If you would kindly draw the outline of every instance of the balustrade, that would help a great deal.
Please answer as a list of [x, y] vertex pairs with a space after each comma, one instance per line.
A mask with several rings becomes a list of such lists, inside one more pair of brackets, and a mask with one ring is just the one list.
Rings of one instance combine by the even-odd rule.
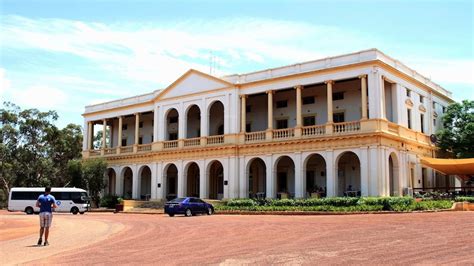
[[133, 151], [133, 146], [123, 146], [125, 147], [120, 147], [120, 153], [132, 153]]
[[294, 128], [288, 128], [284, 129], [279, 129], [273, 130], [273, 139], [283, 139], [290, 138], [294, 137]]
[[150, 144], [144, 144], [138, 145], [137, 150], [138, 152], [147, 151], [151, 151], [152, 147], [152, 146], [151, 142]]
[[333, 132], [336, 133], [346, 133], [351, 132], [360, 131], [361, 125], [360, 126], [360, 121], [353, 121], [349, 122], [337, 123], [333, 124]]
[[245, 133], [245, 142], [255, 142], [262, 141], [266, 139], [266, 132], [264, 131], [259, 131], [257, 132], [253, 132]]
[[185, 147], [194, 146], [199, 146], [201, 143], [201, 139], [199, 136], [198, 138], [194, 138], [186, 139], [184, 141], [184, 145]]
[[211, 136], [207, 137], [207, 144], [209, 145], [220, 144], [224, 143], [224, 135], [219, 135], [215, 136]]
[[324, 135], [325, 133], [325, 125], [315, 125], [311, 126], [307, 126], [302, 128], [302, 136], [313, 136]]
[[173, 140], [169, 141], [164, 141], [163, 144], [163, 148], [166, 149], [177, 148], [178, 146], [178, 140]]

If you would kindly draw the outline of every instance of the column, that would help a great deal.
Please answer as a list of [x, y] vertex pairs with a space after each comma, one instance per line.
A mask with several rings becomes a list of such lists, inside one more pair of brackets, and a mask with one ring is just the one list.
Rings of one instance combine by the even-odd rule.
[[227, 177], [229, 189], [229, 198], [238, 198], [239, 196], [239, 179], [240, 177], [238, 173], [238, 157], [234, 156], [230, 156], [232, 157], [229, 157], [227, 165], [228, 169], [227, 173], [228, 177]]
[[299, 153], [295, 153], [294, 160], [295, 170], [294, 175], [295, 173], [294, 179], [295, 177], [295, 198], [305, 198], [305, 182], [301, 157], [301, 152], [297, 152]]
[[336, 191], [336, 177], [335, 172], [334, 151], [332, 150], [327, 150], [326, 153], [326, 187], [327, 197], [333, 197], [337, 196]]
[[118, 168], [113, 170], [117, 170], [116, 172], [115, 187], [115, 191], [116, 195], [120, 195], [123, 196], [123, 175], [122, 177], [123, 169], [121, 168]]
[[158, 180], [157, 173], [157, 163], [155, 162], [150, 165], [151, 175], [150, 191], [151, 193], [151, 200], [156, 200], [157, 198], [157, 182], [158, 184], [157, 178]]
[[[223, 197], [224, 199], [228, 199], [231, 198], [230, 191], [231, 184], [230, 177], [229, 164], [229, 160], [228, 158], [224, 158], [222, 161], [223, 170], [224, 184], [223, 191], [224, 193]], [[227, 183], [227, 185], [225, 185], [226, 181]]]
[[369, 175], [368, 170], [369, 172], [368, 161], [368, 151], [367, 147], [361, 147], [360, 150], [360, 172], [361, 178], [360, 176], [361, 184], [361, 196], [365, 196], [365, 197], [369, 195]]
[[177, 187], [178, 193], [178, 197], [185, 197], [186, 191], [186, 182], [184, 173], [183, 164], [182, 160], [179, 160], [176, 165], [178, 170], [178, 182]]
[[200, 174], [199, 176], [200, 178], [200, 186], [199, 191], [200, 189], [200, 193], [199, 197], [202, 199], [206, 199], [209, 198], [208, 187], [207, 182], [208, 184], [208, 177], [206, 174], [206, 167], [205, 160], [201, 160], [198, 162]]
[[138, 167], [136, 164], [131, 167], [132, 171], [132, 199], [138, 199], [139, 197], [139, 191], [138, 193], [139, 187], [139, 180], [138, 171]]
[[266, 197], [269, 198], [276, 198], [275, 184], [274, 179], [275, 181], [275, 173], [273, 170], [273, 163], [272, 156], [271, 154], [266, 156], [265, 160], [266, 170]]
[[119, 143], [117, 143], [118, 145], [116, 146], [121, 147], [122, 145], [122, 132], [123, 122], [123, 118], [124, 117], [120, 116], [117, 118], [119, 119], [118, 124], [118, 137], [117, 141]]
[[296, 91], [296, 127], [302, 127], [302, 97], [301, 99], [302, 90], [303, 86], [299, 85], [295, 87]]
[[330, 80], [328, 81], [326, 81], [325, 84], [327, 84], [327, 123], [333, 123], [333, 106], [332, 93], [332, 89], [334, 82], [335, 81]]
[[134, 144], [137, 145], [139, 144], [139, 129], [140, 115], [139, 113], [135, 113], [135, 140]]
[[361, 81], [361, 101], [362, 111], [362, 115], [361, 119], [363, 119], [363, 120], [368, 118], [367, 113], [367, 75], [363, 74], [365, 75], [360, 75], [359, 78]]
[[[165, 185], [163, 173], [163, 165], [160, 161], [158, 164], [157, 162], [156, 168], [157, 182], [155, 185], [155, 186], [157, 190], [156, 195], [157, 195], [157, 199], [163, 200], [167, 200], [165, 198], [165, 193], [164, 188], [165, 190]], [[158, 185], [159, 183], [159, 187]]]
[[244, 156], [240, 156], [238, 159], [239, 163], [239, 169], [238, 176], [240, 176], [239, 185], [239, 197], [242, 198], [248, 198], [248, 174], [249, 174], [246, 168], [245, 162], [245, 158]]
[[379, 68], [375, 68], [368, 74], [368, 91], [369, 113], [369, 118], [379, 118], [384, 119], [385, 117], [384, 112], [385, 114], [385, 109], [384, 105], [385, 99], [382, 92], [383, 90], [383, 82], [382, 77], [378, 69]]
[[245, 133], [246, 131], [246, 103], [247, 95], [242, 95], [240, 96], [241, 100], [241, 131], [239, 132]]
[[106, 147], [106, 129], [107, 123], [106, 119], [103, 119], [102, 123], [103, 123], [102, 139], [102, 149], [105, 149]]
[[267, 110], [268, 118], [268, 125], [267, 130], [272, 130], [273, 128], [273, 97], [274, 91], [271, 90], [266, 92], [267, 94], [267, 98], [268, 102], [267, 104], [268, 112]]
[[157, 142], [158, 140], [158, 134], [159, 116], [159, 108], [157, 107], [155, 107], [153, 113], [154, 117], [153, 118], [153, 138], [152, 142]]
[[88, 127], [87, 138], [86, 143], [87, 141], [87, 150], [89, 150], [93, 148], [93, 139], [92, 141], [93, 135], [93, 131], [94, 129], [93, 124], [92, 122], [88, 122]]

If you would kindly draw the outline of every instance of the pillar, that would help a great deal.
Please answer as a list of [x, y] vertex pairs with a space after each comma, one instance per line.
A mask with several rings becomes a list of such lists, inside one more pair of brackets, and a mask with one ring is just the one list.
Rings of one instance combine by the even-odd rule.
[[119, 143], [117, 143], [118, 145], [116, 146], [121, 147], [122, 145], [122, 132], [123, 122], [123, 118], [124, 117], [120, 116], [117, 118], [119, 119], [118, 124], [118, 137], [117, 141]]
[[131, 167], [132, 169], [132, 199], [139, 199], [139, 180], [138, 171], [138, 167], [136, 164]]
[[361, 190], [361, 196], [365, 197], [369, 195], [369, 180], [368, 155], [368, 151], [367, 147], [361, 147], [360, 150], [360, 159], [359, 157], [360, 163], [360, 170]]
[[139, 144], [139, 125], [140, 115], [139, 113], [135, 113], [135, 140], [134, 144], [137, 145]]
[[93, 131], [94, 129], [93, 124], [92, 122], [88, 122], [88, 127], [87, 138], [86, 142], [87, 140], [87, 150], [89, 150], [93, 148], [93, 142], [92, 137], [93, 139]]
[[275, 178], [275, 172], [273, 169], [273, 163], [272, 156], [271, 154], [266, 156], [265, 160], [266, 170], [266, 197], [269, 198], [276, 198]]
[[327, 197], [333, 197], [337, 196], [336, 191], [336, 185], [337, 183], [335, 171], [334, 150], [327, 150], [326, 153], [326, 187]]
[[186, 195], [186, 184], [185, 175], [183, 167], [183, 163], [182, 160], [179, 160], [176, 165], [178, 172], [178, 178], [177, 191], [178, 197], [185, 197]]
[[239, 170], [238, 175], [240, 176], [239, 183], [239, 197], [242, 198], [248, 198], [248, 174], [249, 174], [246, 168], [245, 162], [245, 158], [244, 156], [240, 156], [238, 159], [239, 163]]
[[303, 86], [299, 85], [295, 87], [296, 91], [296, 127], [301, 127], [302, 125], [302, 99], [301, 95], [302, 93], [302, 87]]
[[247, 95], [242, 95], [240, 96], [241, 100], [241, 132], [246, 132], [246, 101]]
[[366, 119], [368, 118], [367, 113], [367, 75], [364, 74], [364, 75], [359, 76], [359, 77], [361, 81], [361, 101], [362, 111], [362, 115], [361, 119]]
[[155, 107], [153, 113], [153, 137], [152, 142], [157, 142], [158, 140], [158, 134], [159, 116], [159, 111], [158, 107]]
[[335, 81], [330, 80], [328, 81], [326, 81], [325, 84], [327, 84], [327, 123], [333, 123], [333, 106], [332, 93], [332, 89], [334, 82]]
[[105, 149], [106, 147], [106, 132], [107, 120], [105, 119], [103, 119], [103, 129], [102, 134], [103, 132], [102, 139], [102, 149]]
[[200, 175], [199, 173], [200, 183], [200, 187], [199, 189], [200, 193], [199, 197], [202, 199], [206, 199], [209, 198], [208, 187], [208, 178], [207, 171], [205, 163], [205, 160], [200, 160], [198, 163], [199, 167]]
[[266, 92], [267, 94], [267, 98], [268, 102], [267, 104], [268, 112], [267, 110], [268, 118], [268, 125], [267, 130], [272, 130], [273, 128], [273, 97], [274, 91], [271, 90]]
[[305, 171], [303, 169], [301, 157], [301, 152], [297, 152], [299, 153], [295, 153], [295, 155], [293, 159], [294, 160], [295, 170], [294, 174], [295, 182], [295, 198], [305, 198], [306, 194], [305, 187], [305, 179], [303, 171]]

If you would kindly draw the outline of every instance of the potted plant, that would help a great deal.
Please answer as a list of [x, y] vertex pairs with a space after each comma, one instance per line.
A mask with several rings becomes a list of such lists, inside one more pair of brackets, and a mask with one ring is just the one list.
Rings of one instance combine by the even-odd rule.
[[115, 206], [115, 212], [119, 212], [124, 210], [123, 200], [124, 199], [120, 197], [118, 198], [117, 199], [117, 204]]

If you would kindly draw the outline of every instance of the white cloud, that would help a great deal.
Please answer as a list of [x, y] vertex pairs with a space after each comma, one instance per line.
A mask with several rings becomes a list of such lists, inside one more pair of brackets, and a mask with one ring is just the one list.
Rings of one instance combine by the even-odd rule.
[[33, 86], [23, 89], [25, 90], [17, 90], [11, 91], [11, 95], [12, 99], [15, 99], [15, 104], [16, 104], [24, 108], [36, 108], [46, 110], [50, 110], [65, 109], [68, 104], [68, 95], [60, 89], [50, 87], [42, 86]]
[[11, 84], [10, 80], [6, 78], [6, 73], [5, 69], [1, 68], [0, 69], [0, 99], [3, 99], [3, 94], [10, 88]]

